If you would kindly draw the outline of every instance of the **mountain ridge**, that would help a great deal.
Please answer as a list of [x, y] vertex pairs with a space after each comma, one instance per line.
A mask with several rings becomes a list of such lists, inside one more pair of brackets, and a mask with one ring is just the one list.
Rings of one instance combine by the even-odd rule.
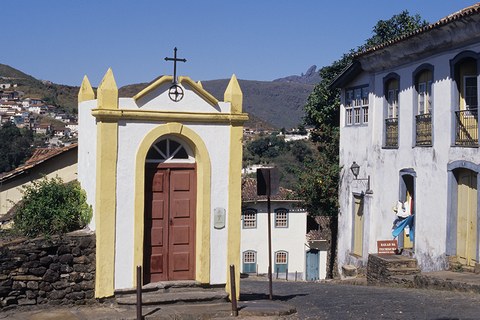
[[[264, 129], [279, 129], [284, 128], [289, 129], [297, 126], [302, 123], [304, 115], [303, 108], [310, 94], [313, 90], [314, 84], [308, 82], [316, 81], [316, 66], [311, 66], [306, 73], [299, 76], [290, 76], [270, 81], [244, 80], [240, 79], [239, 83], [244, 96], [242, 109], [250, 115], [250, 120], [245, 124], [251, 128]], [[39, 80], [21, 71], [7, 65], [0, 64], [0, 81], [18, 84], [16, 90], [24, 92], [26, 96], [40, 98], [49, 104], [53, 104], [70, 113], [77, 114], [77, 94], [80, 87], [57, 84], [44, 80]], [[202, 81], [203, 88], [222, 102], [224, 93], [230, 79]], [[123, 86], [119, 90], [119, 96], [131, 97], [146, 87], [149, 83], [140, 83]]]

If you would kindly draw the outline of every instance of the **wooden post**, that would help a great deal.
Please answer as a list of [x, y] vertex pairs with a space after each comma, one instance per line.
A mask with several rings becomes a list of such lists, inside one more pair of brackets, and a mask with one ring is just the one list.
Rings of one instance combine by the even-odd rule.
[[232, 314], [232, 316], [238, 316], [238, 312], [236, 295], [235, 276], [235, 268], [233, 264], [231, 265], [230, 266], [230, 276], [231, 294]]
[[137, 288], [136, 292], [137, 296], [137, 302], [136, 307], [137, 315], [136, 319], [138, 320], [142, 320], [142, 268], [141, 266], [137, 266]]

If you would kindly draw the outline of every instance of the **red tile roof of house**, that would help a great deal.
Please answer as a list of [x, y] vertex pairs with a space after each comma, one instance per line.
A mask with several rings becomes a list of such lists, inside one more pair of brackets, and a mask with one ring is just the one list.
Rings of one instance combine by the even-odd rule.
[[77, 143], [60, 148], [36, 148], [31, 157], [22, 165], [11, 171], [0, 174], [0, 182], [8, 180], [23, 173], [25, 171], [32, 168], [41, 163], [45, 161], [61, 154], [67, 151], [78, 147]]
[[[267, 196], [257, 196], [257, 183], [256, 179], [250, 178], [246, 178], [242, 180], [242, 201], [267, 201]], [[298, 196], [296, 195], [294, 191], [281, 187], [279, 187], [279, 193], [270, 197], [271, 200], [298, 200]]]
[[468, 16], [480, 13], [480, 2], [465, 8], [449, 15], [441, 19], [436, 22], [394, 39], [386, 42], [382, 44], [368, 48], [368, 49], [357, 54], [354, 56], [362, 56], [369, 53], [373, 52], [399, 42], [403, 41], [419, 34], [425, 33], [429, 31], [443, 26], [447, 24]]

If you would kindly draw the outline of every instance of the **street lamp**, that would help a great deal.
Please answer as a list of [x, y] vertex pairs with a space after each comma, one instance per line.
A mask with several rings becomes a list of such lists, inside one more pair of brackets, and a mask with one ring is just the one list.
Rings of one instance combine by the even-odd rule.
[[354, 180], [366, 180], [367, 182], [367, 189], [365, 193], [368, 194], [374, 193], [373, 192], [370, 188], [370, 177], [368, 174], [367, 178], [358, 178], [360, 167], [354, 160], [350, 168], [351, 171], [354, 176]]

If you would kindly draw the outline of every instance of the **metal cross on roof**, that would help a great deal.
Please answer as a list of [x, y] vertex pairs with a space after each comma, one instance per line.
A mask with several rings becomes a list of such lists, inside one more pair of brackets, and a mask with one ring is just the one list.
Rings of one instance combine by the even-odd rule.
[[174, 70], [173, 81], [171, 81], [175, 84], [177, 83], [177, 79], [176, 72], [177, 61], [186, 62], [187, 60], [185, 59], [177, 58], [177, 49], [175, 46], [174, 51], [174, 56], [173, 58], [165, 57], [165, 61], [173, 61], [174, 63]]

